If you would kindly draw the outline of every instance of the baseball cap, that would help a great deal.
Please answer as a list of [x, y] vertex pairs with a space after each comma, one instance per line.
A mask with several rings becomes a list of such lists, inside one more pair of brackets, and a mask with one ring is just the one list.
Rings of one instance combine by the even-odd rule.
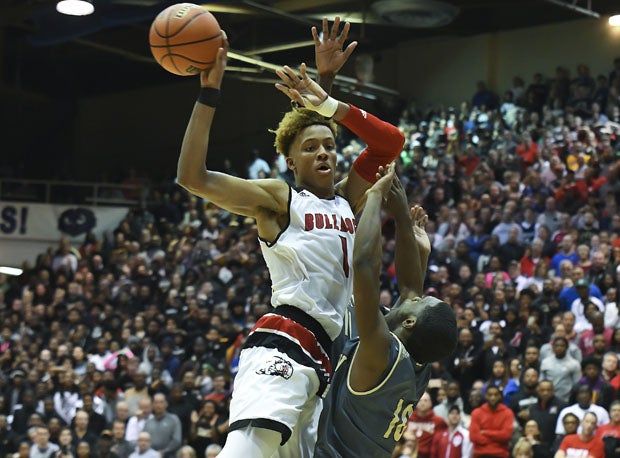
[[590, 285], [588, 281], [584, 278], [580, 278], [575, 282], [575, 286], [576, 288], [583, 287], [589, 287]]
[[10, 378], [12, 379], [16, 377], [20, 377], [24, 378], [26, 377], [26, 373], [22, 370], [20, 369], [16, 369], [10, 373]]

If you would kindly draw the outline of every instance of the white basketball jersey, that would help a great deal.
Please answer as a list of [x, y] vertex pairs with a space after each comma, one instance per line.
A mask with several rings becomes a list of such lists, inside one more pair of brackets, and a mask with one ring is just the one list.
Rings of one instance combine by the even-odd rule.
[[272, 282], [272, 304], [275, 308], [280, 305], [292, 305], [302, 310], [319, 322], [333, 341], [340, 334], [345, 308], [352, 296], [352, 261], [355, 224], [354, 215], [348, 202], [340, 196], [336, 196], [332, 199], [320, 199], [309, 191], [291, 189], [289, 201], [289, 224], [281, 233], [272, 245], [260, 240], [264, 258], [269, 269]]

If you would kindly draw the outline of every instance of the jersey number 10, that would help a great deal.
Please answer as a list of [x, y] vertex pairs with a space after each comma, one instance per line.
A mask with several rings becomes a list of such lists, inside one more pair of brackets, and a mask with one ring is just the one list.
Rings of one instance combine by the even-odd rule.
[[387, 429], [383, 437], [386, 439], [390, 437], [393, 433], [394, 441], [399, 441], [403, 434], [407, 425], [407, 421], [413, 412], [414, 409], [413, 404], [407, 404], [403, 409], [404, 400], [400, 399], [396, 408], [394, 412], [394, 416]]

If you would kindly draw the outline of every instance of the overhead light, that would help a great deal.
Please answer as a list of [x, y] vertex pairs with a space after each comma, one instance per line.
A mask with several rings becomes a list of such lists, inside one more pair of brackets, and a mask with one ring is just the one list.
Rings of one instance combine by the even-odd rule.
[[84, 16], [92, 14], [94, 11], [94, 7], [91, 1], [85, 0], [62, 0], [57, 3], [56, 8], [57, 11], [63, 14], [75, 16]]
[[616, 27], [620, 27], [620, 14], [618, 14], [616, 15], [610, 16], [608, 22], [610, 26]]
[[3, 274], [13, 276], [17, 276], [22, 275], [23, 271], [22, 269], [5, 266], [0, 266], [0, 274]]
[[392, 24], [413, 28], [432, 28], [444, 26], [452, 22], [461, 11], [458, 7], [450, 3], [440, 0], [418, 0], [414, 1], [406, 0], [381, 0], [372, 4], [372, 10], [385, 21]]

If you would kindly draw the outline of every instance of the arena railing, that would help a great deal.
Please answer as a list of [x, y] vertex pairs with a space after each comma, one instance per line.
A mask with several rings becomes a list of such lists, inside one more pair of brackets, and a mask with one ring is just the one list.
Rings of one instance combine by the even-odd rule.
[[11, 201], [62, 204], [74, 204], [100, 206], [143, 206], [147, 197], [148, 191], [147, 186], [136, 184], [122, 184], [91, 182], [46, 180], [28, 179], [0, 178], [0, 201]]

